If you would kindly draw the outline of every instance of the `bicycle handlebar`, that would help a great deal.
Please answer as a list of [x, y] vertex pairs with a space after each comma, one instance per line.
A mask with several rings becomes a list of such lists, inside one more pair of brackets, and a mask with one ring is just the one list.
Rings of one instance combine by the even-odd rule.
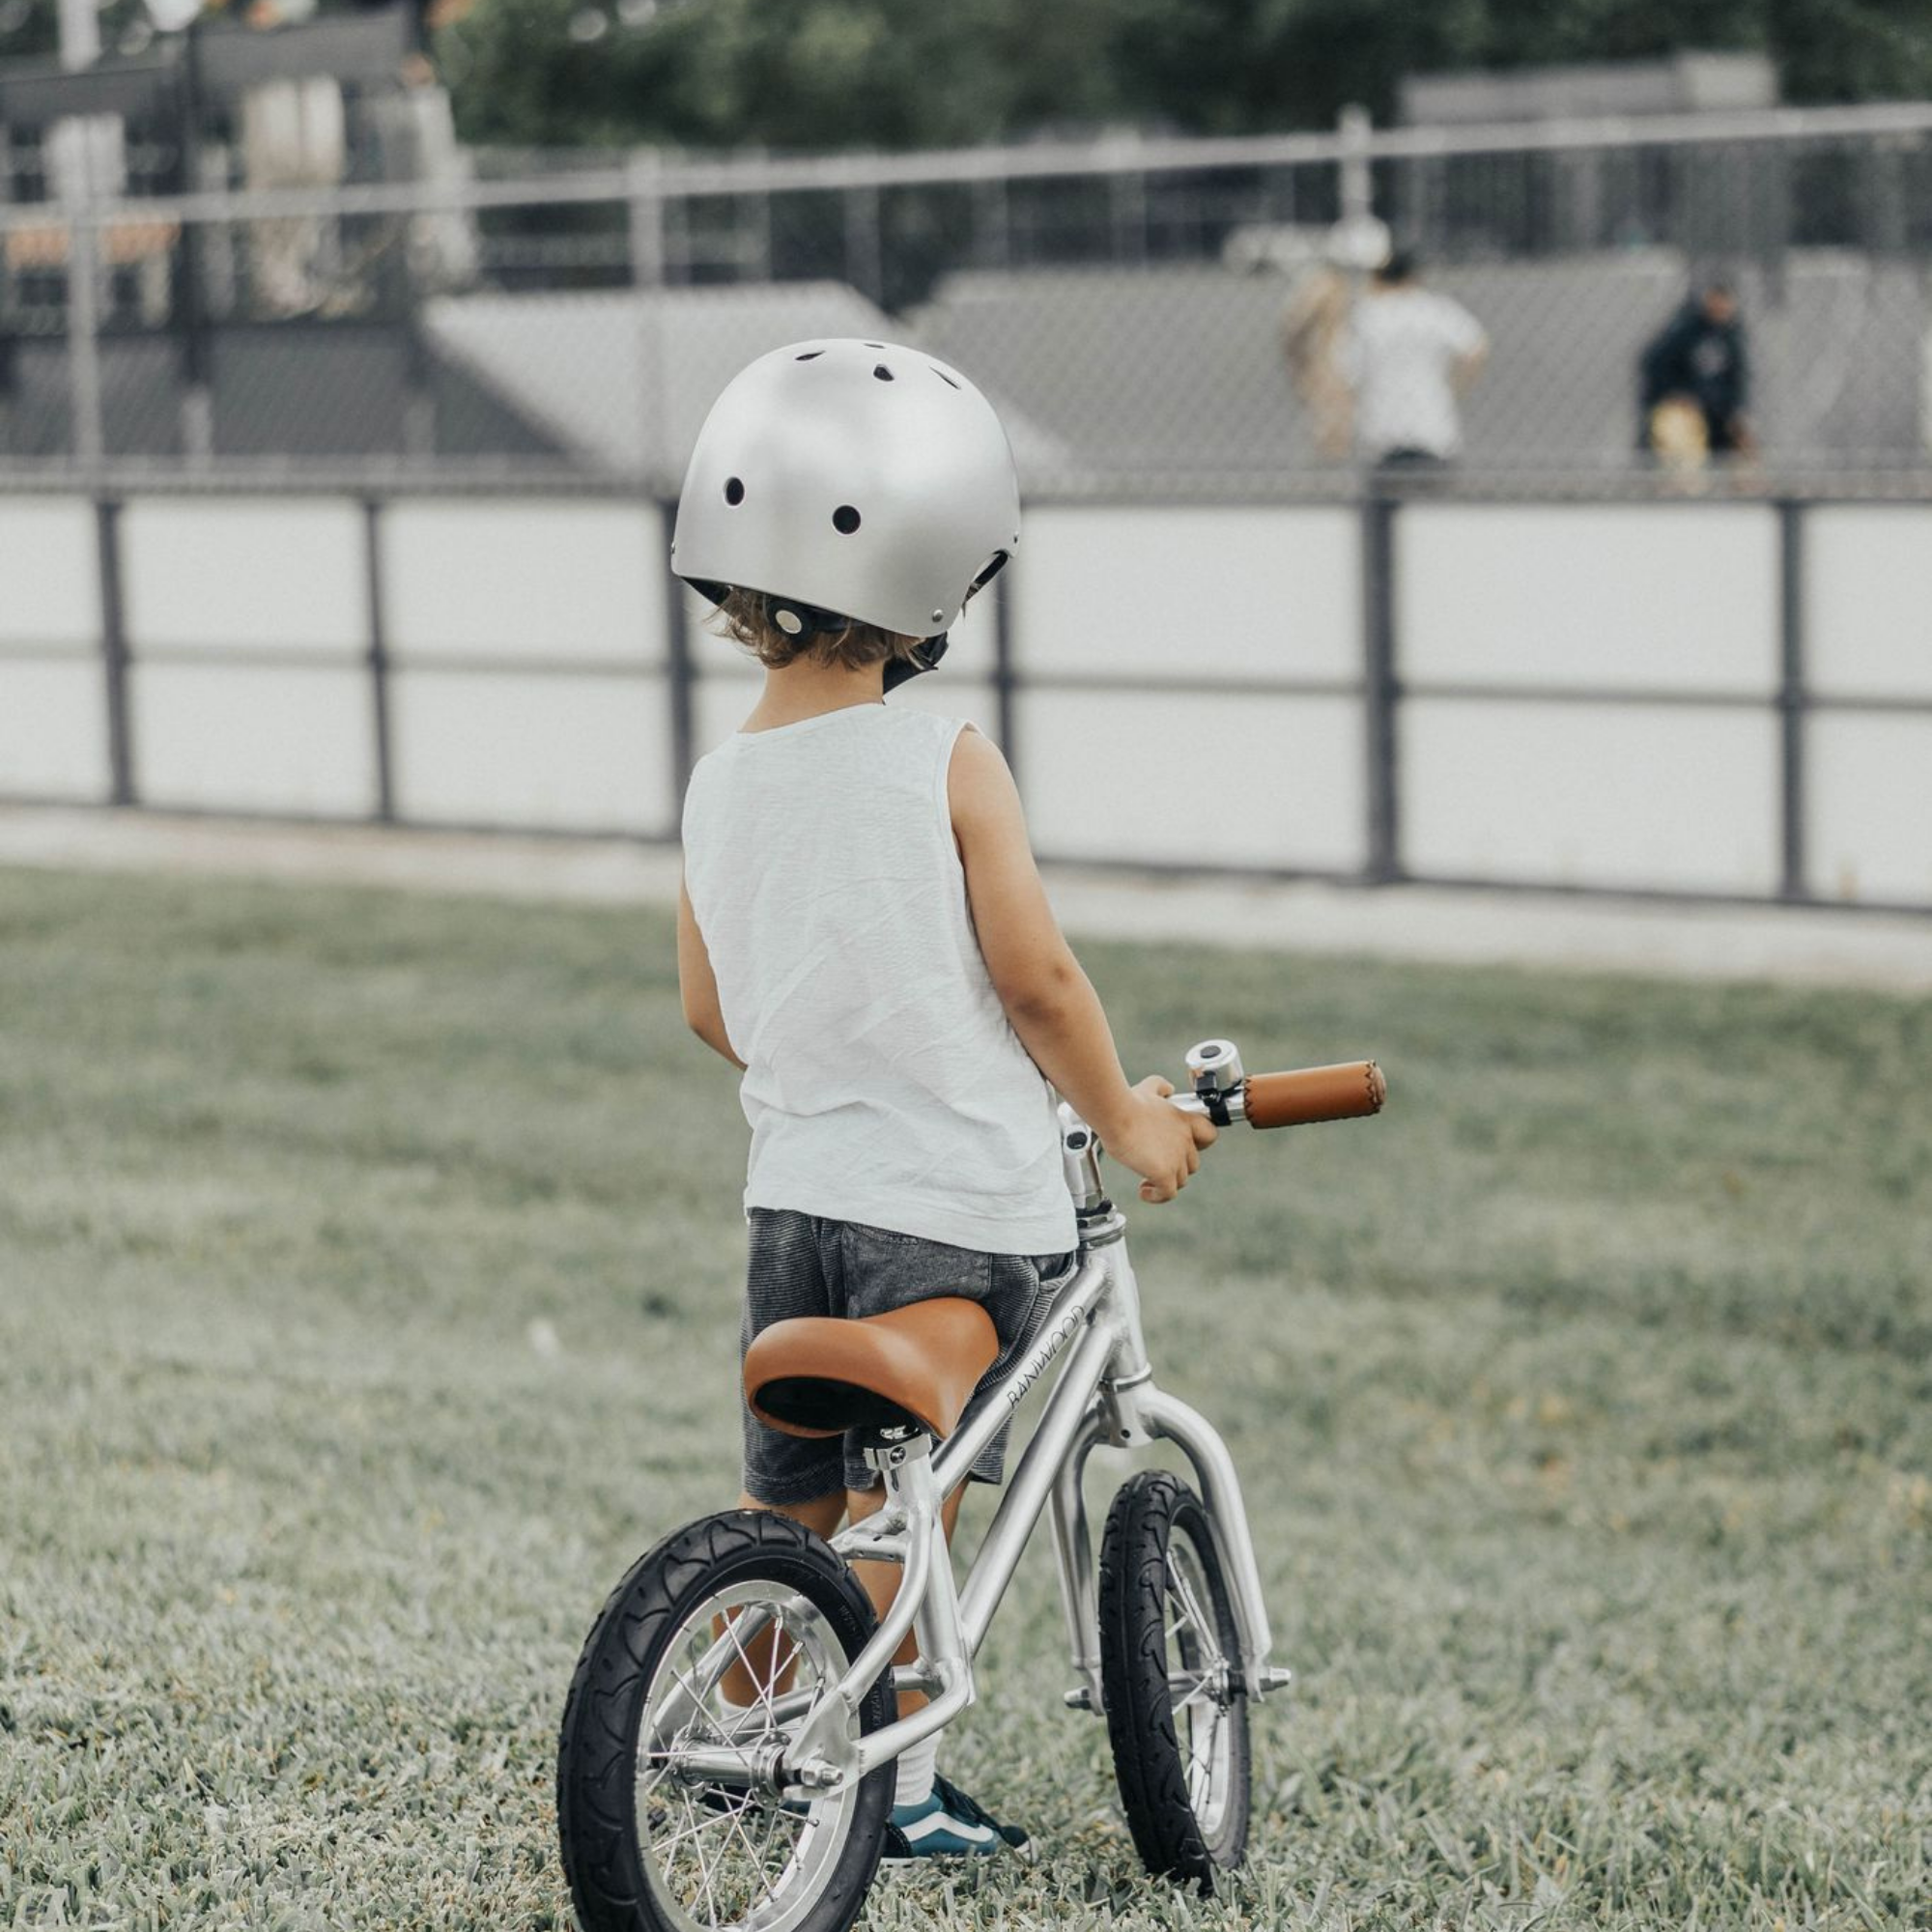
[[1259, 1129], [1371, 1116], [1379, 1112], [1387, 1096], [1386, 1078], [1373, 1059], [1246, 1077], [1236, 1049], [1226, 1039], [1200, 1042], [1186, 1057], [1194, 1093], [1173, 1095], [1173, 1103], [1185, 1112], [1203, 1114], [1222, 1126], [1241, 1120]]
[[1251, 1127], [1265, 1128], [1362, 1117], [1378, 1113], [1386, 1098], [1386, 1079], [1376, 1061], [1359, 1061], [1313, 1068], [1250, 1076], [1244, 1085], [1244, 1117]]
[[[1185, 1057], [1193, 1091], [1171, 1094], [1168, 1103], [1185, 1114], [1204, 1116], [1222, 1128], [1241, 1120], [1257, 1129], [1363, 1117], [1380, 1112], [1387, 1094], [1386, 1080], [1377, 1063], [1368, 1060], [1247, 1077], [1233, 1040], [1217, 1038], [1199, 1042]], [[1107, 1211], [1110, 1207], [1098, 1166], [1102, 1149], [1097, 1136], [1065, 1101], [1060, 1105], [1064, 1173], [1077, 1210], [1083, 1215]]]

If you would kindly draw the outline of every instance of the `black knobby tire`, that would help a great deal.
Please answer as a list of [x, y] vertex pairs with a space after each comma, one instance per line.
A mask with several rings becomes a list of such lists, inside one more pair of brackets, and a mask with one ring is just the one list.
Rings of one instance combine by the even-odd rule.
[[[736, 1510], [697, 1520], [665, 1539], [640, 1558], [612, 1593], [587, 1637], [571, 1685], [561, 1728], [556, 1793], [561, 1859], [582, 1932], [682, 1932], [682, 1921], [669, 1911], [649, 1879], [639, 1832], [638, 1751], [645, 1700], [690, 1616], [720, 1590], [768, 1583], [796, 1594], [821, 1614], [845, 1661], [855, 1660], [876, 1628], [872, 1605], [847, 1567], [823, 1540], [791, 1520], [767, 1511]], [[890, 1763], [862, 1781], [853, 1795], [847, 1834], [794, 1932], [844, 1932], [857, 1917], [880, 1861], [895, 1773]], [[883, 1676], [861, 1704], [858, 1728], [867, 1733], [889, 1722], [891, 1690]]]
[[[1212, 1889], [1214, 1871], [1239, 1864], [1247, 1842], [1250, 1798], [1248, 1705], [1241, 1677], [1238, 1636], [1209, 1519], [1201, 1499], [1171, 1472], [1137, 1472], [1118, 1492], [1106, 1521], [1099, 1571], [1098, 1608], [1103, 1697], [1116, 1774], [1133, 1843], [1150, 1871]], [[1208, 1674], [1217, 1662], [1227, 1666], [1215, 1695], [1199, 1692], [1179, 1714], [1170, 1672]], [[1212, 1634], [1202, 1642], [1185, 1617], [1177, 1617], [1176, 1567]]]

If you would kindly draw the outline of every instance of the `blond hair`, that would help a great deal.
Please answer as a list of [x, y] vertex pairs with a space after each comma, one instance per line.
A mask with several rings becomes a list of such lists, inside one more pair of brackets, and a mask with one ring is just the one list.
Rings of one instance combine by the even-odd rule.
[[712, 622], [714, 630], [744, 647], [764, 668], [775, 670], [806, 659], [830, 667], [857, 669], [911, 658], [923, 639], [849, 620], [837, 629], [793, 637], [778, 625], [773, 616], [774, 604], [785, 602], [757, 591], [732, 588], [719, 606]]

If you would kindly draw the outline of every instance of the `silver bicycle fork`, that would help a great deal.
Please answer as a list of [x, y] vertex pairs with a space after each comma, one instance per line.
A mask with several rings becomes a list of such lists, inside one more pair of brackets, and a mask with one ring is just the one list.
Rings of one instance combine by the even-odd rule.
[[1117, 1218], [1093, 1237], [1113, 1278], [1108, 1303], [1114, 1343], [1105, 1371], [1078, 1430], [1054, 1470], [1050, 1501], [1061, 1591], [1076, 1685], [1065, 1694], [1069, 1707], [1098, 1714], [1102, 1709], [1096, 1572], [1082, 1483], [1088, 1459], [1096, 1447], [1134, 1449], [1161, 1440], [1172, 1442], [1185, 1458], [1206, 1509], [1230, 1592], [1244, 1688], [1255, 1698], [1285, 1688], [1293, 1680], [1292, 1671], [1271, 1662], [1272, 1634], [1241, 1488], [1232, 1456], [1218, 1431], [1195, 1408], [1156, 1386], [1142, 1336], [1137, 1285]]

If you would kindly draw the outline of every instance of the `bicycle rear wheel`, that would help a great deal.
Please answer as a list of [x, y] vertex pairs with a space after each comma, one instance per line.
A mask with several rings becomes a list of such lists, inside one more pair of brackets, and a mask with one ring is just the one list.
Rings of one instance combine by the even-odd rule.
[[1122, 1487], [1109, 1512], [1100, 1559], [1098, 1602], [1103, 1698], [1118, 1783], [1135, 1845], [1149, 1870], [1211, 1889], [1214, 1870], [1238, 1865], [1246, 1848], [1250, 1804], [1249, 1722], [1236, 1627], [1208, 1512], [1194, 1492], [1168, 1471], [1142, 1471]]
[[[562, 1861], [583, 1932], [707, 1932], [729, 1925], [764, 1932], [845, 1932], [859, 1913], [880, 1858], [895, 1773], [891, 1764], [839, 1792], [781, 1792], [760, 1783], [756, 1768], [798, 1730], [812, 1700], [837, 1684], [875, 1629], [871, 1605], [843, 1562], [803, 1525], [769, 1512], [732, 1511], [687, 1525], [645, 1554], [611, 1595], [586, 1640], [569, 1693], [559, 1743], [557, 1803]], [[890, 1688], [882, 1678], [862, 1703], [857, 1729], [870, 1732], [890, 1720]], [[723, 1773], [718, 1761], [736, 1755], [745, 1771]], [[684, 1766], [687, 1751], [703, 1751], [704, 1769]]]

